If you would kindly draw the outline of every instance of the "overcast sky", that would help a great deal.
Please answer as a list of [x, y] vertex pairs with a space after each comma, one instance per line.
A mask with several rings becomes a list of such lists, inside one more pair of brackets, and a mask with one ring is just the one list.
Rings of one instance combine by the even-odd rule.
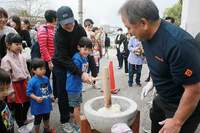
[[[83, 14], [84, 19], [87, 18], [92, 18], [97, 26], [99, 25], [106, 24], [113, 26], [120, 26], [120, 28], [123, 24], [122, 23], [119, 15], [118, 12], [119, 9], [126, 0], [83, 0]], [[57, 10], [60, 6], [65, 5], [67, 5], [71, 7], [75, 15], [76, 19], [78, 19], [78, 1], [80, 0], [37, 0], [40, 1], [46, 1], [45, 7], [47, 8], [45, 9], [53, 9]], [[160, 15], [162, 18], [163, 13], [166, 8], [171, 6], [176, 3], [177, 0], [153, 0], [158, 7], [159, 9]], [[1, 6], [5, 8], [9, 8], [9, 5], [14, 4], [14, 6], [18, 8], [21, 6], [14, 3], [17, 3], [12, 1], [18, 1], [19, 4], [25, 0], [0, 0], [0, 6]]]
[[[118, 16], [118, 11], [121, 6], [126, 0], [83, 0], [83, 5], [84, 19], [87, 18], [91, 18], [94, 20], [95, 24], [99, 25], [104, 24], [108, 24], [114, 26], [122, 26], [122, 24], [119, 14]], [[49, 7], [52, 8], [56, 9], [62, 5], [66, 5], [70, 6], [73, 10], [76, 17], [77, 19], [78, 13], [78, 0], [48, 0], [50, 3]], [[161, 17], [162, 17], [164, 10], [168, 7], [172, 6], [178, 0], [153, 0], [156, 4], [158, 6]]]

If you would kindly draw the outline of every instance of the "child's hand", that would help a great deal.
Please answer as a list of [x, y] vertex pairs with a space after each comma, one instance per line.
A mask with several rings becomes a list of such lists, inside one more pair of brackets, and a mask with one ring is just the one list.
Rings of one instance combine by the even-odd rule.
[[41, 97], [36, 97], [36, 99], [35, 99], [38, 103], [42, 103], [43, 102], [43, 98]]
[[90, 75], [88, 73], [84, 72], [83, 71], [81, 78], [84, 83], [86, 83], [90, 84], [92, 80]]

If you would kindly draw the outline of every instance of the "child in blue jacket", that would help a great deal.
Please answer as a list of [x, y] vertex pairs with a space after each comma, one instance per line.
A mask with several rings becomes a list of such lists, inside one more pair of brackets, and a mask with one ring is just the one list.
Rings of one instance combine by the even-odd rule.
[[[80, 76], [76, 75], [72, 74], [74, 73], [67, 72], [67, 78], [66, 89], [68, 94], [69, 106], [74, 108], [74, 112], [75, 124], [79, 125], [80, 123], [80, 105], [82, 101], [82, 81]], [[82, 37], [79, 42], [78, 44], [78, 48], [79, 52], [78, 52], [74, 55], [72, 59], [74, 64], [83, 72], [88, 72], [88, 65], [87, 56], [91, 53], [92, 47], [92, 43], [90, 39], [86, 37]]]

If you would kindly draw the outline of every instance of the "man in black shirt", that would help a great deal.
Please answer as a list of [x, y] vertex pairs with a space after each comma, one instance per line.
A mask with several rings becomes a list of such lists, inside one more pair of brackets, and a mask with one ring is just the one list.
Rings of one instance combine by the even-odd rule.
[[121, 69], [123, 65], [123, 54], [122, 54], [124, 47], [124, 43], [127, 43], [125, 42], [126, 40], [126, 36], [121, 32], [123, 32], [122, 28], [119, 28], [117, 31], [118, 33], [115, 40], [116, 48], [117, 52], [117, 56], [116, 54], [118, 61], [118, 65], [119, 63], [118, 69]]
[[130, 33], [134, 34], [138, 39], [142, 41], [143, 47], [150, 71], [153, 82], [158, 94], [153, 101], [153, 106], [150, 111], [150, 115], [152, 122], [152, 133], [193, 133], [196, 129], [200, 122], [200, 68], [200, 47], [189, 33], [174, 25], [159, 18], [159, 12], [157, 8], [154, 3], [150, 0], [129, 0], [121, 7], [120, 12], [124, 25], [126, 26]]

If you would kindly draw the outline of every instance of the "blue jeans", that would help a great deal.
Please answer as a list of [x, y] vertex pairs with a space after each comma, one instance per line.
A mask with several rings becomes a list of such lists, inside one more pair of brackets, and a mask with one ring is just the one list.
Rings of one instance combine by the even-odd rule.
[[129, 74], [129, 78], [128, 82], [129, 86], [132, 86], [133, 82], [133, 77], [135, 73], [136, 75], [136, 81], [135, 79], [136, 84], [140, 84], [140, 79], [141, 75], [142, 65], [138, 65], [130, 64], [129, 62], [129, 69], [128, 67]]

